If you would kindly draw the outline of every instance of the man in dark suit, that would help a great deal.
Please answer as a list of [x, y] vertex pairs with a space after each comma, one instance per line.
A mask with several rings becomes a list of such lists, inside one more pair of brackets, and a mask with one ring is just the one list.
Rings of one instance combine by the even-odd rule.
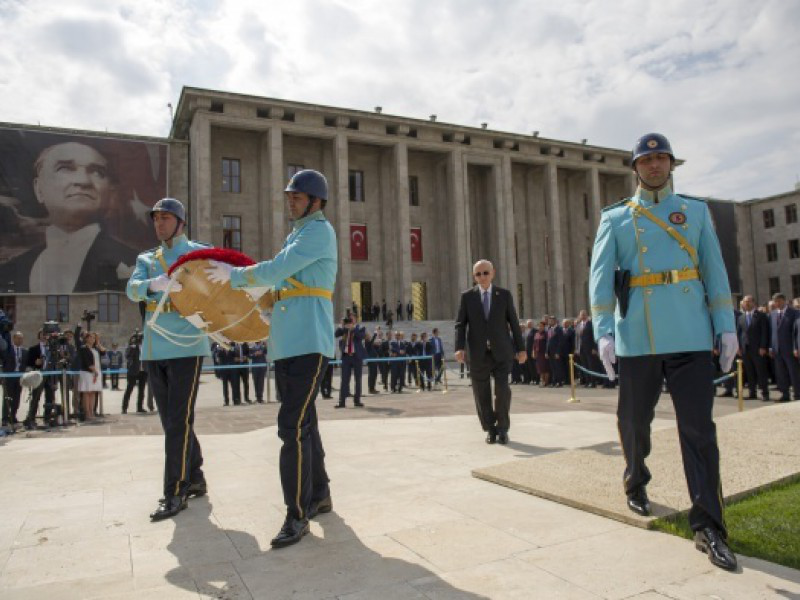
[[126, 281], [135, 264], [138, 252], [110, 236], [101, 229], [101, 223], [111, 204], [115, 187], [107, 159], [95, 149], [83, 143], [68, 142], [52, 145], [41, 152], [34, 165], [35, 175], [33, 185], [35, 196], [48, 212], [45, 242], [13, 258], [0, 267], [0, 280], [6, 282], [9, 288], [18, 293], [59, 294], [77, 292], [89, 292], [107, 289], [124, 291]]
[[238, 365], [242, 368], [232, 370], [234, 376], [238, 377], [242, 389], [244, 394], [244, 401], [248, 404], [253, 404], [250, 398], [249, 375], [250, 368], [246, 365], [249, 365], [249, 345], [246, 343], [235, 343], [233, 347], [234, 355], [234, 364]]
[[267, 345], [265, 341], [259, 341], [252, 344], [249, 348], [249, 355], [252, 361], [252, 369], [251, 371], [255, 390], [256, 400], [257, 403], [264, 403], [264, 396], [265, 380], [267, 369]]
[[353, 317], [344, 319], [341, 326], [335, 330], [335, 337], [340, 339], [338, 344], [341, 358], [341, 377], [339, 401], [335, 408], [344, 408], [346, 399], [350, 394], [350, 379], [352, 374], [355, 380], [354, 391], [354, 406], [363, 408], [364, 404], [361, 402], [362, 388], [362, 377], [363, 361], [366, 357], [366, 350], [364, 346], [364, 340], [366, 333], [365, 328], [357, 323], [355, 313]]
[[790, 400], [789, 390], [790, 384], [794, 391], [794, 400], [800, 400], [800, 370], [794, 352], [795, 348], [794, 329], [795, 322], [800, 318], [800, 312], [788, 305], [783, 294], [778, 293], [773, 296], [774, 308], [769, 317], [771, 334], [770, 340], [770, 356], [774, 357], [777, 383], [778, 388], [782, 395], [780, 401], [785, 402]]
[[[395, 360], [390, 362], [391, 374], [391, 389], [392, 393], [401, 393], [405, 385], [406, 362], [403, 360]], [[394, 339], [390, 341], [389, 349], [390, 357], [395, 358], [404, 359], [407, 353], [407, 345], [403, 338], [403, 332], [396, 331]]]
[[[21, 386], [19, 377], [3, 378], [5, 389], [3, 402], [2, 425], [8, 425], [13, 426], [17, 424], [17, 412], [19, 408], [21, 396]], [[7, 373], [20, 373], [25, 371], [28, 358], [28, 350], [23, 347], [23, 334], [18, 331], [12, 337], [12, 342], [4, 355], [3, 370]]]
[[525, 369], [525, 380], [524, 378], [525, 384], [538, 383], [538, 373], [536, 369], [535, 362], [533, 355], [534, 349], [534, 341], [536, 330], [534, 321], [529, 319], [526, 323], [526, 328], [523, 336], [525, 341], [526, 361], [524, 365]]
[[[228, 406], [232, 398], [233, 405], [241, 405], [241, 396], [240, 379], [236, 369], [228, 368], [222, 368], [220, 372], [223, 385], [223, 397], [224, 405]], [[225, 367], [229, 367], [237, 364], [235, 360], [236, 356], [235, 348], [226, 349], [220, 346], [217, 355], [217, 362], [219, 366]]]
[[[576, 325], [576, 347], [575, 351], [581, 366], [588, 370], [598, 372], [602, 367], [597, 356], [597, 346], [595, 341], [592, 321], [585, 310], [579, 311], [579, 319]], [[588, 387], [596, 387], [598, 382], [596, 377], [582, 372], [582, 379]]]
[[[35, 421], [41, 395], [45, 393], [45, 422], [49, 422], [49, 412], [55, 404], [55, 382], [52, 376], [44, 376], [41, 384], [33, 390], [29, 408], [27, 416], [23, 423], [27, 429], [34, 429], [36, 425]], [[28, 349], [27, 369], [45, 371], [57, 368], [54, 362], [50, 357], [46, 337], [42, 330], [38, 330], [38, 343]]]
[[562, 328], [553, 315], [548, 318], [550, 322], [547, 333], [546, 356], [548, 360], [551, 372], [551, 386], [556, 387], [562, 387], [564, 383], [566, 374], [562, 368], [561, 355], [559, 354], [562, 344], [564, 333]]
[[572, 319], [563, 319], [562, 324], [563, 336], [558, 350], [558, 354], [560, 358], [561, 370], [564, 375], [564, 384], [570, 384], [570, 378], [569, 357], [575, 353], [575, 331]]
[[432, 346], [433, 362], [435, 374], [435, 384], [441, 383], [441, 381], [443, 370], [443, 362], [444, 350], [443, 343], [440, 337], [438, 328], [434, 328], [432, 331], [432, 335], [430, 342]]
[[[507, 444], [510, 424], [509, 412], [511, 397], [509, 378], [511, 364], [515, 357], [519, 363], [524, 363], [526, 354], [512, 295], [508, 290], [492, 285], [495, 269], [489, 260], [480, 260], [473, 267], [473, 273], [477, 286], [462, 293], [456, 324], [455, 359], [462, 364], [465, 360], [465, 348], [469, 348], [472, 384], [477, 411], [483, 430], [487, 432], [486, 442]], [[494, 378], [495, 403], [493, 408], [490, 377]]]

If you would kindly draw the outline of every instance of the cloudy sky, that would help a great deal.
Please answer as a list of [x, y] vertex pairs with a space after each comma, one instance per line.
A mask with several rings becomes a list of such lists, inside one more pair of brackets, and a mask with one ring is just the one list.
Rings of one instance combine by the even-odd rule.
[[181, 0], [0, 0], [0, 121], [162, 136], [169, 132], [169, 101], [175, 106], [184, 85], [367, 110], [381, 104], [385, 113], [423, 118], [435, 112], [441, 121], [522, 133], [539, 130], [542, 136], [628, 149], [642, 132], [661, 131], [671, 139], [676, 153], [687, 161], [676, 176], [676, 187], [687, 193], [739, 200], [790, 191], [800, 177], [800, 2], [793, 0], [664, 0], [660, 2], [584, 0], [291, 0]]

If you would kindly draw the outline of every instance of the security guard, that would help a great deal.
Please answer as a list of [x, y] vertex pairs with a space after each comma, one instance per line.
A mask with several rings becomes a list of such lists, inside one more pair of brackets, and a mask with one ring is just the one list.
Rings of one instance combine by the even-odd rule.
[[[138, 255], [135, 269], [127, 285], [127, 295], [131, 300], [145, 303], [146, 313], [141, 355], [156, 401], [165, 435], [164, 497], [155, 511], [150, 516], [153, 521], [158, 521], [175, 515], [186, 507], [188, 497], [205, 495], [207, 488], [201, 467], [203, 462], [200, 446], [193, 430], [195, 402], [203, 358], [210, 355], [209, 341], [205, 335], [177, 313], [167, 300], [158, 319], [158, 324], [169, 333], [177, 334], [173, 341], [152, 330], [147, 321], [158, 304], [170, 281], [167, 272], [170, 266], [186, 253], [210, 246], [189, 240], [183, 232], [186, 220], [185, 209], [181, 202], [173, 198], [165, 198], [158, 201], [150, 212], [156, 234], [162, 245]], [[170, 291], [181, 291], [180, 283], [174, 282]], [[196, 341], [183, 336], [193, 336], [197, 336]]]
[[640, 183], [635, 195], [603, 210], [593, 249], [590, 278], [590, 294], [595, 333], [601, 358], [612, 381], [614, 377], [612, 363], [619, 357], [620, 388], [617, 418], [626, 464], [624, 483], [629, 509], [646, 517], [651, 511], [645, 488], [651, 476], [644, 462], [650, 451], [650, 427], [664, 378], [675, 408], [684, 465], [692, 506], [688, 515], [697, 548], [707, 553], [712, 564], [728, 570], [736, 569], [736, 557], [727, 547], [719, 469], [719, 453], [712, 414], [714, 393], [712, 351], [716, 339], [720, 341], [722, 369], [728, 371], [738, 348], [728, 279], [708, 207], [702, 201], [675, 194], [670, 185], [675, 160], [668, 139], [653, 132], [640, 138], [633, 149], [632, 165]]
[[278, 417], [278, 434], [283, 442], [280, 454], [280, 473], [287, 513], [284, 524], [270, 545], [277, 548], [297, 543], [309, 530], [309, 519], [332, 508], [323, 448], [318, 428], [315, 399], [329, 361], [334, 355], [334, 339], [332, 295], [337, 271], [337, 244], [335, 232], [323, 213], [328, 197], [327, 181], [321, 173], [313, 170], [301, 170], [292, 177], [285, 190], [293, 227], [281, 250], [274, 258], [249, 267], [237, 268], [214, 261], [208, 271], [210, 280], [223, 283], [229, 280], [233, 288], [266, 287], [275, 289], [268, 352], [275, 365], [276, 385], [281, 401]]

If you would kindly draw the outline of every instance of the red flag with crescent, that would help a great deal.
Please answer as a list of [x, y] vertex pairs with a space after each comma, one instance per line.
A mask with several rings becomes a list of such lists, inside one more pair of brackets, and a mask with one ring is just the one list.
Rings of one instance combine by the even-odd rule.
[[368, 260], [367, 228], [365, 224], [350, 224], [350, 231], [351, 253], [351, 260]]
[[422, 235], [420, 227], [413, 227], [410, 229], [411, 253], [411, 261], [420, 263], [423, 262]]

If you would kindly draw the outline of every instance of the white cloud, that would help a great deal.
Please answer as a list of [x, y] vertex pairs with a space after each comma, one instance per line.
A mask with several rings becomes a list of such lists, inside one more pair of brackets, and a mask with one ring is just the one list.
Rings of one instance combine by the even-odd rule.
[[792, 187], [800, 170], [793, 153], [798, 137], [800, 86], [800, 40], [794, 31], [800, 20], [800, 3], [777, 0], [683, 0], [667, 3], [519, 0], [367, 0], [272, 3], [239, 0], [162, 2], [147, 0], [98, 3], [91, 0], [21, 1], [0, 0], [0, 120], [165, 136], [169, 128], [168, 102], [176, 103], [183, 84], [368, 110], [380, 104], [386, 113], [425, 118], [434, 112], [444, 121], [526, 133], [538, 129], [544, 136], [628, 149], [639, 135], [652, 129], [667, 134], [686, 163], [676, 176], [681, 191], [739, 199], [782, 192]]

